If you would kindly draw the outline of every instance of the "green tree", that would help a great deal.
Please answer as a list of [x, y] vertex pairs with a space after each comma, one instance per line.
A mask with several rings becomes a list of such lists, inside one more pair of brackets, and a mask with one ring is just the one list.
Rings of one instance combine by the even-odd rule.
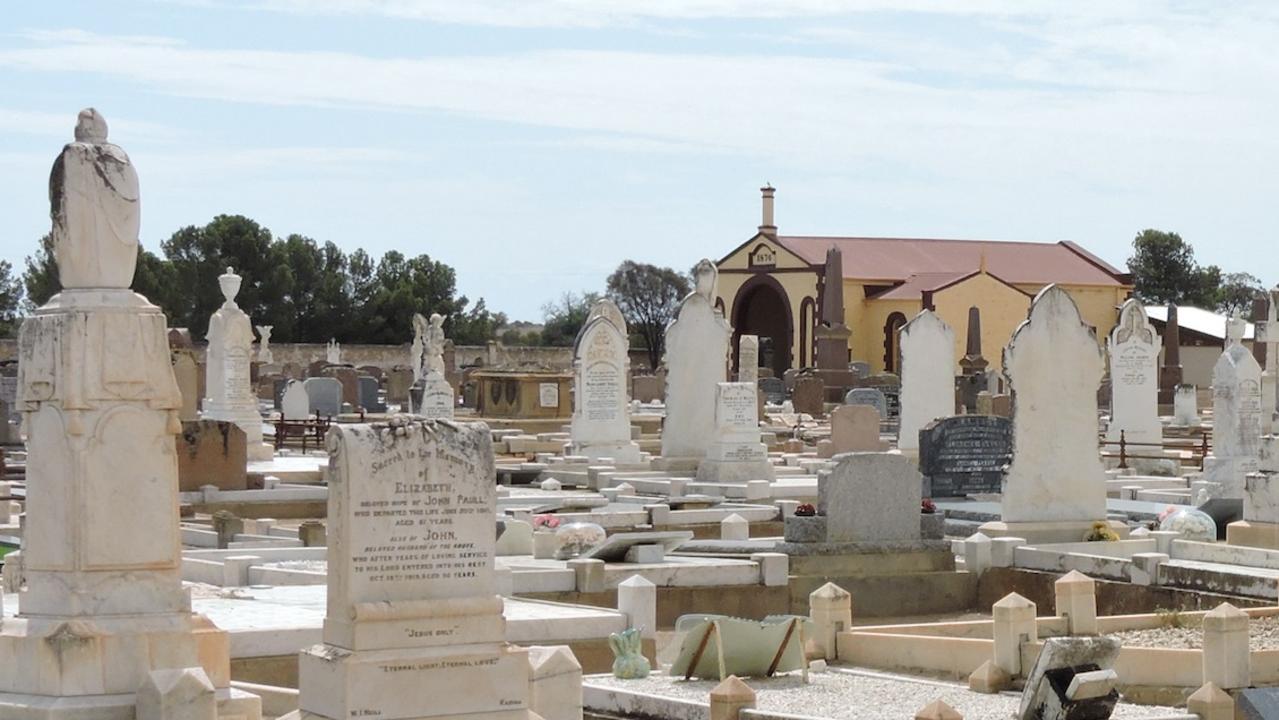
[[25, 257], [26, 268], [22, 280], [25, 289], [27, 310], [32, 310], [44, 304], [61, 289], [57, 266], [53, 251], [51, 234], [46, 234], [40, 238], [35, 254]]
[[1244, 317], [1248, 317], [1251, 310], [1254, 299], [1264, 294], [1265, 290], [1260, 279], [1246, 272], [1224, 274], [1221, 278], [1218, 290], [1216, 308], [1219, 312], [1229, 315], [1236, 311], [1240, 312]]
[[617, 304], [627, 321], [631, 334], [639, 338], [649, 356], [650, 367], [657, 368], [663, 354], [665, 328], [674, 316], [680, 300], [691, 291], [688, 277], [670, 268], [663, 268], [626, 260], [607, 278], [607, 295]]
[[23, 290], [23, 283], [14, 275], [12, 263], [0, 259], [0, 337], [7, 338], [12, 338], [16, 336], [21, 323]]
[[224, 301], [217, 278], [229, 267], [243, 278], [235, 303], [254, 320], [270, 315], [263, 301], [264, 287], [272, 275], [271, 232], [247, 217], [236, 215], [219, 215], [203, 227], [188, 226], [177, 231], [162, 244], [165, 255], [173, 265], [176, 288], [180, 289], [169, 310], [174, 324], [189, 329], [195, 338], [206, 335], [209, 318]]
[[459, 311], [446, 322], [446, 333], [456, 345], [482, 345], [495, 338], [497, 329], [507, 324], [508, 320], [505, 314], [489, 312], [482, 297], [470, 310], [464, 310], [469, 300], [464, 296], [458, 299]]
[[1215, 266], [1200, 267], [1196, 262], [1193, 247], [1174, 232], [1145, 229], [1133, 239], [1133, 254], [1128, 260], [1128, 267], [1133, 276], [1136, 295], [1144, 302], [1151, 304], [1177, 303], [1207, 308], [1215, 308], [1221, 276], [1220, 269]]
[[548, 346], [566, 347], [574, 345], [577, 335], [589, 316], [591, 308], [600, 298], [599, 293], [585, 293], [580, 295], [572, 293], [564, 293], [558, 301], [548, 303], [543, 306], [544, 324], [541, 336], [541, 343]]

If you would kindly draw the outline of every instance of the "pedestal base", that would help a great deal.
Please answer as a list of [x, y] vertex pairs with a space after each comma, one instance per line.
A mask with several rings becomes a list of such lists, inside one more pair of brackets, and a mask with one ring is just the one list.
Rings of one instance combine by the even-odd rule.
[[[979, 532], [989, 537], [1017, 537], [1026, 540], [1028, 544], [1073, 543], [1082, 541], [1092, 528], [1093, 523], [1088, 521], [1022, 522], [1013, 522], [991, 521], [980, 526]], [[1130, 530], [1123, 522], [1108, 519], [1107, 524], [1121, 539], [1127, 539]]]
[[359, 651], [351, 651], [328, 645], [318, 645], [302, 650], [299, 657], [300, 716], [342, 720], [359, 717], [376, 717], [385, 720], [415, 720], [429, 718], [483, 718], [487, 720], [524, 720], [528, 718], [529, 665], [527, 649], [503, 644]]
[[750, 461], [730, 461], [706, 459], [697, 467], [697, 482], [730, 483], [746, 482], [760, 480], [771, 481], [775, 479], [775, 470], [768, 460]]
[[1279, 524], [1241, 520], [1226, 525], [1226, 541], [1228, 545], [1253, 547], [1269, 549], [1279, 549]]
[[[8, 720], [136, 720], [136, 694], [125, 694], [60, 697], [6, 693], [0, 693], [0, 716]], [[233, 688], [223, 688], [215, 691], [217, 706], [217, 717], [221, 720], [261, 720], [261, 701], [259, 697]]]
[[571, 454], [584, 456], [596, 462], [602, 458], [609, 458], [616, 464], [630, 465], [641, 462], [641, 452], [637, 443], [628, 441], [629, 442], [607, 443], [571, 446]]

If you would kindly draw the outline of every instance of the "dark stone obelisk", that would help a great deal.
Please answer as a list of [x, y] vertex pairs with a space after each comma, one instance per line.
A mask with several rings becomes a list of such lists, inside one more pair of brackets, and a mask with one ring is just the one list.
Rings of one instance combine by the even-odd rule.
[[842, 254], [837, 247], [833, 246], [827, 250], [825, 266], [819, 327], [815, 330], [816, 350], [816, 367], [821, 370], [840, 371], [847, 372], [849, 364], [849, 352], [848, 341], [852, 333], [845, 324], [843, 289]]
[[1173, 404], [1176, 387], [1182, 383], [1183, 377], [1183, 371], [1180, 362], [1180, 338], [1177, 306], [1169, 303], [1163, 337], [1163, 347], [1164, 351], [1163, 364], [1160, 370], [1159, 377], [1158, 404]]
[[982, 356], [981, 341], [981, 328], [980, 311], [978, 307], [973, 306], [969, 308], [965, 356], [960, 361], [961, 372], [966, 376], [974, 375], [984, 372], [990, 363]]

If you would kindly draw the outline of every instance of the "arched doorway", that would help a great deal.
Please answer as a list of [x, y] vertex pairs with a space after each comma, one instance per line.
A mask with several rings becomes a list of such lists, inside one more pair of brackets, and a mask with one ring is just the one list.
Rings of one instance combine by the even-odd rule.
[[893, 312], [888, 316], [884, 328], [884, 363], [885, 371], [891, 373], [900, 373], [900, 347], [899, 342], [901, 328], [906, 324], [907, 320], [904, 314], [900, 312]]
[[775, 376], [779, 377], [792, 366], [791, 351], [793, 334], [791, 308], [784, 289], [774, 278], [761, 274], [750, 278], [738, 291], [734, 299], [731, 321], [734, 328], [734, 337], [732, 354], [734, 371], [738, 369], [738, 340], [741, 335], [757, 335], [760, 339], [760, 365], [772, 368]]

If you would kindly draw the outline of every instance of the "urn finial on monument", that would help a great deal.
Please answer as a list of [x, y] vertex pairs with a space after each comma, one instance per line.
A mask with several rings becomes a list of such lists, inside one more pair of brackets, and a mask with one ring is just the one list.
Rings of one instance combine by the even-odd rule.
[[79, 112], [73, 141], [65, 146], [53, 165], [49, 183], [53, 252], [58, 265], [60, 282], [64, 289], [97, 288], [126, 288], [131, 285], [137, 261], [140, 214], [138, 177], [124, 149], [107, 142], [108, 127], [102, 115], [91, 107]]
[[225, 273], [218, 277], [219, 286], [224, 297], [225, 301], [224, 307], [235, 307], [235, 297], [237, 296], [242, 284], [242, 277], [234, 273], [233, 268], [228, 266]]

